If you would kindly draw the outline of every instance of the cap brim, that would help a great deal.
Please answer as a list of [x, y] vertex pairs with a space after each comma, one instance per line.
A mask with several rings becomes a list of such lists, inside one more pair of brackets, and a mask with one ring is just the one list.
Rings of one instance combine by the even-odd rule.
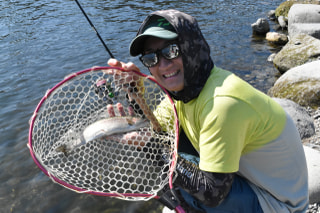
[[155, 37], [167, 40], [172, 40], [178, 37], [178, 35], [174, 32], [158, 27], [152, 27], [148, 29], [144, 32], [145, 33], [139, 35], [135, 38], [132, 41], [130, 45], [130, 53], [132, 56], [136, 56], [142, 53], [144, 48], [144, 44], [145, 40], [149, 37]]

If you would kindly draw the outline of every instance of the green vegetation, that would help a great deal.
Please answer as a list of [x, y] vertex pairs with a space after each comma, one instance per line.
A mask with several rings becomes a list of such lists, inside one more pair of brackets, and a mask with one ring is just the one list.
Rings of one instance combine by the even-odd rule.
[[288, 1], [286, 1], [280, 4], [278, 8], [275, 11], [276, 18], [277, 17], [281, 16], [288, 17], [288, 14], [291, 7], [295, 2], [292, 0]]
[[315, 109], [319, 107], [320, 105], [320, 93], [318, 89], [319, 82], [308, 79], [309, 80], [304, 80], [300, 82], [290, 83], [286, 83], [284, 82], [280, 84], [282, 85], [276, 85], [272, 88], [269, 90], [268, 94], [273, 97], [289, 99], [297, 103], [302, 106], [309, 106]]
[[280, 4], [278, 8], [275, 11], [275, 15], [276, 17], [283, 16], [287, 18], [290, 9], [293, 4], [320, 4], [317, 0], [288, 0], [290, 1], [286, 1]]

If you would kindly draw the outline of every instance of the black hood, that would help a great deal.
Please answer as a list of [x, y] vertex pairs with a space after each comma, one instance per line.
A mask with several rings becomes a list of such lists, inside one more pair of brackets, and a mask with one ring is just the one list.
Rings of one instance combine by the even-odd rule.
[[162, 10], [150, 14], [144, 21], [140, 27], [138, 31], [137, 35], [140, 35], [145, 25], [152, 16], [160, 16], [166, 19], [174, 28], [178, 36], [179, 47], [181, 52], [183, 61], [184, 69], [184, 90], [177, 92], [173, 92], [169, 91], [173, 98], [177, 100], [182, 100], [185, 104], [198, 96], [205, 84], [209, 76], [214, 64], [210, 56], [210, 48], [203, 36], [201, 31], [195, 18], [189, 15], [176, 10]]

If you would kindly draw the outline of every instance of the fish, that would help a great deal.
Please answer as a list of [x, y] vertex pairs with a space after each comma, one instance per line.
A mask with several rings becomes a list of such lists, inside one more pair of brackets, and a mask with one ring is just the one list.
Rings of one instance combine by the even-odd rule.
[[141, 128], [147, 127], [151, 124], [150, 123], [147, 119], [144, 119], [136, 117], [124, 116], [126, 117], [113, 117], [99, 120], [93, 123], [84, 129], [81, 140], [86, 143], [87, 143], [96, 139], [107, 136], [117, 134], [138, 130]]
[[62, 153], [67, 157], [71, 152], [71, 151], [78, 147], [86, 144], [94, 140], [116, 134], [119, 134], [139, 130], [139, 129], [150, 126], [150, 120], [131, 116], [125, 116], [121, 117], [112, 117], [99, 120], [91, 124], [84, 129], [82, 133], [81, 132], [77, 134], [75, 131], [71, 130], [68, 131], [63, 140], [68, 140], [67, 143], [58, 142], [59, 146], [55, 148], [55, 152]]

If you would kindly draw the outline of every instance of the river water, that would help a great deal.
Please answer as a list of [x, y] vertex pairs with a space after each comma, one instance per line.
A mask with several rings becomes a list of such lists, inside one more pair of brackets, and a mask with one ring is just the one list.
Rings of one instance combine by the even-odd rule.
[[[27, 148], [29, 120], [37, 104], [45, 93], [47, 89], [51, 88], [68, 74], [94, 66], [106, 66], [109, 57], [101, 43], [74, 1], [70, 0], [0, 0], [0, 137], [0, 212], [42, 212], [51, 213], [60, 212], [101, 212], [105, 213], [136, 212], [160, 212], [161, 206], [156, 201], [140, 202], [129, 202], [116, 199], [76, 193], [66, 189], [54, 183], [37, 168], [33, 161]], [[211, 48], [213, 58], [216, 65], [234, 72], [257, 88], [265, 92], [270, 88], [277, 78], [278, 73], [271, 63], [267, 63], [267, 57], [278, 49], [260, 38], [252, 37], [251, 23], [262, 17], [266, 17], [269, 10], [274, 9], [283, 1], [279, 0], [244, 0], [240, 1], [222, 0], [180, 0], [158, 1], [138, 0], [134, 1], [116, 0], [80, 0], [80, 2], [115, 57], [124, 61], [132, 61], [142, 67], [137, 59], [129, 56], [128, 47], [140, 24], [147, 14], [155, 10], [174, 8], [190, 14], [196, 17]], [[272, 31], [277, 30], [274, 22], [270, 22]], [[143, 72], [148, 72], [143, 67]]]

